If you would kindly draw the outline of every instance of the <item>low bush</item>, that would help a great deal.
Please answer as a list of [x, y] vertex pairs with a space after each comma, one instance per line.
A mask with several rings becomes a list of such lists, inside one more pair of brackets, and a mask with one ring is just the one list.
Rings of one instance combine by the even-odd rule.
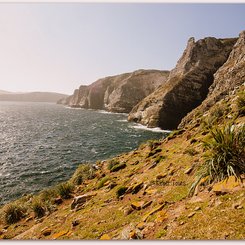
[[68, 182], [63, 182], [65, 183], [62, 183], [56, 186], [57, 189], [58, 196], [59, 194], [61, 198], [68, 199], [71, 197], [71, 194], [74, 189], [74, 185]]
[[40, 218], [44, 216], [46, 212], [46, 206], [44, 202], [43, 202], [39, 199], [35, 198], [32, 203], [32, 207], [31, 205], [33, 212], [34, 210], [35, 217], [36, 217]]
[[91, 164], [89, 163], [85, 163], [80, 165], [79, 165], [77, 169], [73, 175], [71, 179], [71, 183], [75, 185], [80, 185], [82, 184], [84, 180], [93, 179], [95, 176], [95, 171]]
[[220, 181], [229, 176], [234, 175], [237, 177], [241, 174], [245, 172], [245, 125], [239, 127], [232, 125], [228, 125], [220, 129], [217, 127], [211, 130], [211, 139], [203, 143], [204, 149], [208, 152], [204, 157], [208, 175], [211, 177], [211, 180], [216, 180]]
[[107, 166], [107, 169], [110, 170], [115, 166], [119, 164], [120, 164], [120, 162], [114, 159], [110, 160]]
[[127, 187], [123, 186], [122, 186], [118, 187], [118, 189], [116, 190], [116, 194], [117, 198], [118, 198], [125, 194], [125, 193], [127, 189]]
[[202, 143], [205, 151], [204, 159], [205, 161], [203, 166], [201, 166], [197, 175], [196, 180], [193, 184], [190, 190], [192, 194], [196, 187], [202, 178], [208, 177], [210, 183], [216, 181], [220, 181], [232, 175], [239, 179], [241, 174], [245, 173], [245, 124], [238, 126], [233, 125], [229, 124], [221, 128], [215, 127], [210, 130], [211, 138]]
[[126, 164], [124, 163], [120, 163], [114, 166], [110, 169], [110, 172], [116, 172], [120, 170], [125, 168], [126, 166]]
[[17, 222], [21, 220], [24, 216], [24, 208], [16, 204], [9, 204], [5, 207], [4, 212], [4, 218], [6, 223], [8, 224], [12, 224]]
[[110, 179], [108, 176], [106, 176], [102, 178], [99, 182], [97, 188], [99, 189], [103, 187], [106, 182]]

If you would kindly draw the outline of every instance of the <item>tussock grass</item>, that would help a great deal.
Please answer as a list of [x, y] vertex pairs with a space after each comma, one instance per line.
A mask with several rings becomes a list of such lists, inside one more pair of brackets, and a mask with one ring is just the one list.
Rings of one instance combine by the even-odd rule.
[[210, 183], [216, 181], [220, 181], [230, 176], [234, 176], [237, 178], [239, 178], [241, 174], [245, 173], [245, 125], [236, 126], [231, 124], [229, 124], [221, 128], [213, 127], [210, 131], [211, 137], [203, 143], [203, 147], [206, 152], [204, 155], [205, 164], [201, 166], [197, 175], [196, 180], [192, 185], [190, 189], [190, 194], [193, 193], [196, 187], [202, 178], [208, 177]]
[[46, 204], [39, 199], [37, 198], [35, 198], [32, 202], [32, 207], [31, 205], [33, 212], [34, 210], [35, 217], [36, 217], [40, 218], [44, 216], [46, 212]]
[[14, 204], [7, 204], [4, 210], [4, 218], [6, 223], [8, 224], [12, 224], [17, 222], [21, 220], [24, 216], [25, 208], [21, 207], [20, 205]]
[[76, 185], [80, 185], [84, 182], [82, 181], [93, 179], [95, 176], [95, 171], [91, 164], [89, 163], [86, 163], [79, 165], [72, 177], [70, 181], [72, 184]]
[[57, 188], [57, 193], [59, 194], [61, 198], [68, 199], [71, 197], [71, 194], [74, 189], [74, 185], [72, 183], [68, 182], [63, 182], [65, 183], [62, 183], [58, 185], [57, 184], [56, 190]]

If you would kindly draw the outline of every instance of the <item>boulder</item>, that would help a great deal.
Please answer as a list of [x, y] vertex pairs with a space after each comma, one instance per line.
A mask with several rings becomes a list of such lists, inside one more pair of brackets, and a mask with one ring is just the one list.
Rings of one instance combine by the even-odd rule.
[[74, 197], [74, 198], [71, 204], [71, 210], [72, 210], [79, 207], [80, 206], [81, 206], [97, 194], [85, 194], [80, 196]]
[[234, 176], [230, 176], [224, 180], [217, 183], [213, 185], [212, 191], [217, 195], [220, 195], [228, 193], [233, 191], [241, 186], [242, 186], [242, 184], [240, 180], [239, 180]]

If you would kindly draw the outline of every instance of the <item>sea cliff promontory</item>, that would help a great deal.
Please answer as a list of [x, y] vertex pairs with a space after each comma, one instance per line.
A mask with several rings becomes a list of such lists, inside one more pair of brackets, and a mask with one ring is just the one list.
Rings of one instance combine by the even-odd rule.
[[145, 70], [141, 69], [130, 73], [126, 73], [114, 76], [102, 78], [87, 86], [86, 85], [82, 85], [74, 91], [73, 95], [64, 100], [59, 102], [72, 107], [82, 108], [89, 109], [97, 109], [106, 110], [112, 112], [129, 113], [134, 106], [144, 98], [165, 82], [168, 77], [169, 73], [168, 71], [150, 70]]
[[213, 82], [215, 73], [226, 61], [233, 47], [238, 38], [219, 39], [212, 37], [208, 37], [197, 41], [195, 41], [193, 37], [188, 40], [187, 46], [183, 54], [177, 63], [176, 67], [172, 70], [166, 82], [134, 107], [130, 113], [128, 119], [132, 121], [138, 122], [149, 127], [160, 127], [164, 129], [175, 129], [186, 114], [199, 105], [207, 96], [209, 87]]

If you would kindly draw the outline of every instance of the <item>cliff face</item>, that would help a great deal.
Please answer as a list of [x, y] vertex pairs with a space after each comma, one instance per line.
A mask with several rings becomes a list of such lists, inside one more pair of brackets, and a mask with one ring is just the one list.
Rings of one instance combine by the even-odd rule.
[[100, 79], [88, 86], [80, 86], [80, 88], [75, 90], [73, 95], [66, 101], [66, 104], [72, 107], [77, 107], [89, 109], [101, 109], [113, 112], [119, 112], [126, 113], [130, 112], [133, 107], [140, 101], [152, 92], [166, 81], [169, 74], [169, 71], [147, 70], [140, 70], [130, 73], [121, 74], [116, 76], [112, 76]]
[[214, 78], [214, 83], [210, 86], [209, 91], [207, 98], [203, 101], [201, 105], [190, 113], [184, 118], [182, 120], [179, 126], [180, 128], [183, 127], [195, 117], [197, 113], [201, 111], [203, 113], [205, 112], [218, 101], [228, 94], [233, 92], [237, 88], [245, 82], [245, 31], [240, 33], [239, 38], [235, 44], [227, 60], [221, 68], [215, 73]]
[[179, 60], [175, 68], [171, 71], [168, 79], [164, 84], [134, 107], [128, 117], [129, 120], [138, 122], [149, 127], [160, 127], [164, 129], [173, 129], [177, 127], [181, 120], [186, 114], [199, 105], [206, 97], [208, 93], [208, 87], [212, 84], [214, 79], [213, 75], [226, 61], [237, 39], [217, 39], [212, 37], [208, 37], [195, 42], [194, 38], [190, 38], [186, 48], [182, 56]]

